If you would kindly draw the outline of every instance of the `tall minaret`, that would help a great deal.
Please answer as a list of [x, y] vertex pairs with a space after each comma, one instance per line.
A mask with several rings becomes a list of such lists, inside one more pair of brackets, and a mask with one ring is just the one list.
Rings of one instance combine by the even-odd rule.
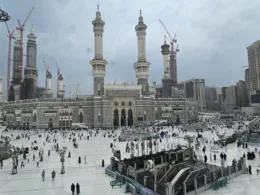
[[12, 101], [16, 101], [20, 100], [20, 88], [19, 84], [20, 76], [20, 69], [19, 65], [20, 55], [20, 31], [17, 31], [17, 38], [14, 44], [13, 51], [13, 69], [12, 84], [10, 92], [9, 100]]
[[63, 94], [63, 78], [62, 74], [59, 69], [58, 67], [57, 82], [57, 98], [62, 98]]
[[52, 89], [51, 91], [52, 87], [51, 85], [52, 75], [49, 68], [47, 68], [46, 73], [46, 97], [51, 98], [52, 96]]
[[106, 69], [107, 61], [103, 59], [103, 34], [105, 22], [101, 19], [101, 14], [99, 10], [99, 4], [97, 7], [96, 18], [92, 22], [93, 26], [94, 38], [94, 59], [89, 62], [92, 66], [92, 74], [94, 78], [94, 97], [102, 97], [104, 93], [104, 78], [106, 74]]
[[170, 45], [168, 45], [166, 41], [166, 36], [164, 42], [164, 43], [161, 47], [161, 52], [163, 56], [164, 70], [164, 75], [162, 81], [162, 96], [165, 97], [172, 97], [172, 82], [170, 72], [169, 58], [170, 50]]
[[149, 86], [148, 82], [149, 70], [150, 63], [146, 61], [146, 42], [145, 40], [146, 36], [146, 32], [147, 26], [144, 24], [141, 9], [140, 12], [139, 20], [138, 24], [135, 26], [136, 36], [137, 34], [138, 53], [138, 62], [135, 63], [134, 66], [136, 72], [137, 82], [140, 85], [142, 85], [142, 94], [145, 96], [149, 96]]
[[31, 25], [31, 29], [29, 34], [27, 35], [28, 39], [27, 44], [26, 66], [24, 72], [24, 82], [25, 86], [24, 97], [26, 99], [32, 99], [36, 98], [36, 91], [37, 85], [38, 71], [36, 67], [37, 51], [37, 46], [36, 41], [37, 37], [34, 34], [34, 29], [33, 25]]

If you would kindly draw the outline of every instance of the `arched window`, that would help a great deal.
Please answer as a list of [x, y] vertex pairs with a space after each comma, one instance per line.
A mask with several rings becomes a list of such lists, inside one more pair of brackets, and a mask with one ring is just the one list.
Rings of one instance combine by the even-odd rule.
[[121, 102], [121, 106], [125, 106], [125, 102], [123, 102], [125, 101]]
[[116, 100], [114, 103], [114, 106], [118, 106], [118, 102]]
[[132, 106], [132, 102], [130, 100], [128, 103], [128, 106]]

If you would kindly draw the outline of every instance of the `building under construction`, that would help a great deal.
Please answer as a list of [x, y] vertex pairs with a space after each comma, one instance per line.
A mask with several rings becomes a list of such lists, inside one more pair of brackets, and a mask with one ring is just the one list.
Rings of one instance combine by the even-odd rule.
[[[20, 85], [20, 81], [21, 76], [20, 72], [21, 70], [20, 63], [20, 49], [21, 51], [20, 43], [21, 39], [19, 31], [17, 31], [17, 38], [14, 44], [13, 51], [13, 62], [12, 79], [11, 84], [9, 90], [8, 101], [16, 101], [26, 99], [47, 98], [51, 98], [53, 97], [51, 84], [52, 80], [52, 75], [49, 68], [46, 68], [46, 86], [42, 87], [37, 86], [38, 75], [37, 62], [37, 45], [36, 41], [37, 37], [34, 33], [34, 29], [32, 25], [30, 31], [27, 36], [26, 59], [26, 64], [23, 71], [24, 72], [22, 82]], [[58, 70], [57, 81], [58, 85], [57, 92], [57, 97], [61, 97], [62, 86], [63, 77], [59, 69]], [[45, 64], [46, 67], [48, 66]]]

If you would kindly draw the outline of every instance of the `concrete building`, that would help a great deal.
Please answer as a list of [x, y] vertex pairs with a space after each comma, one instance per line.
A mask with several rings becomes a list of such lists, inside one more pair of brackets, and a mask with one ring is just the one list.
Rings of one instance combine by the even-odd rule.
[[205, 88], [205, 92], [206, 106], [207, 110], [216, 110], [217, 99], [218, 99], [217, 95], [217, 91], [216, 87], [212, 86], [213, 87], [207, 87]]
[[236, 85], [237, 85], [237, 90], [238, 102], [238, 106], [241, 107], [247, 107], [249, 104], [248, 95], [246, 87], [246, 82], [242, 80], [239, 80]]
[[38, 72], [36, 64], [37, 58], [37, 46], [36, 41], [37, 37], [34, 34], [34, 29], [32, 24], [30, 32], [27, 36], [28, 37], [27, 46], [26, 65], [25, 69], [24, 70], [24, 94], [23, 99], [32, 99], [36, 98], [37, 86]]
[[[180, 82], [176, 86], [179, 92], [179, 95], [183, 97], [192, 101], [196, 101], [198, 104], [200, 111], [204, 111], [206, 109], [206, 105], [205, 88], [205, 80], [203, 79], [191, 79], [186, 81]], [[180, 93], [183, 92], [183, 94]]]
[[223, 111], [228, 112], [232, 112], [239, 107], [237, 107], [238, 101], [237, 88], [234, 84], [233, 86], [227, 87], [223, 87], [221, 88], [222, 94], [223, 104], [222, 102], [223, 110]]
[[251, 45], [247, 47], [248, 58], [249, 72], [249, 79], [245, 79], [248, 83], [248, 80], [249, 80], [250, 84], [249, 90], [260, 90], [260, 40], [258, 40]]
[[144, 23], [143, 15], [140, 14], [138, 23], [135, 28], [138, 42], [137, 46], [138, 54], [137, 62], [133, 65], [136, 72], [137, 84], [132, 83], [112, 84], [105, 84], [104, 79], [106, 72], [106, 68], [107, 62], [104, 58], [103, 53], [103, 36], [105, 23], [101, 18], [101, 14], [98, 8], [95, 19], [92, 22], [94, 34], [94, 58], [90, 61], [94, 83], [93, 90], [93, 95], [89, 96], [84, 96], [84, 99], [78, 98], [73, 99], [45, 98], [29, 100], [23, 100], [19, 102], [10, 102], [4, 106], [6, 113], [6, 122], [10, 127], [23, 128], [59, 128], [70, 127], [72, 123], [84, 123], [88, 126], [95, 127], [109, 127], [128, 126], [149, 125], [154, 124], [156, 120], [167, 119], [169, 123], [183, 122], [198, 117], [198, 102], [181, 98], [155, 98], [156, 90], [156, 83], [148, 84], [149, 70], [149, 63], [146, 59], [146, 31], [147, 27]]

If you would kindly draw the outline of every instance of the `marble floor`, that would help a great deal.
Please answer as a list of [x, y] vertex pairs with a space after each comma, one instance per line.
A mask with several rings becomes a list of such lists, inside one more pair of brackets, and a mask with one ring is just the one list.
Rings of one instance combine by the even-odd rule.
[[[36, 163], [32, 158], [33, 153], [36, 157], [36, 161], [39, 160], [38, 156], [38, 152], [30, 151], [28, 155], [30, 162], [24, 161], [26, 167], [20, 168], [21, 159], [19, 162], [18, 174], [11, 176], [11, 159], [4, 161], [4, 168], [0, 170], [0, 195], [31, 195], [35, 194], [40, 195], [62, 195], [71, 194], [70, 187], [72, 183], [79, 183], [81, 187], [81, 194], [96, 195], [116, 195], [124, 194], [124, 187], [120, 188], [119, 187], [111, 188], [109, 184], [113, 179], [105, 174], [101, 164], [103, 158], [105, 161], [105, 167], [109, 164], [112, 153], [109, 145], [113, 142], [113, 138], [103, 138], [104, 131], [101, 131], [96, 137], [90, 137], [90, 140], [78, 140], [79, 148], [74, 148], [71, 141], [67, 138], [63, 138], [58, 132], [57, 141], [60, 147], [65, 146], [71, 151], [71, 158], [67, 158], [67, 152], [65, 162], [66, 174], [60, 174], [61, 163], [59, 154], [51, 149], [52, 143], [48, 143], [43, 147], [43, 142], [45, 141], [44, 132], [40, 133], [43, 137], [38, 139], [38, 135], [32, 135], [30, 140], [24, 138], [12, 141], [11, 144], [20, 147], [30, 147], [32, 141], [37, 140], [38, 146], [44, 150], [44, 161], [40, 163], [40, 168], [37, 168]], [[243, 175], [230, 181], [227, 187], [222, 188], [217, 191], [209, 190], [203, 193], [211, 195], [219, 194], [232, 195], [245, 195], [245, 193], [252, 195], [257, 195], [260, 191], [260, 175], [256, 175], [256, 170], [260, 163], [260, 157], [257, 155], [256, 159], [252, 161], [247, 161], [247, 165], [253, 165], [253, 175]], [[230, 144], [227, 149], [227, 160], [226, 165], [231, 165], [233, 158], [240, 158], [247, 149], [237, 148], [235, 144]], [[170, 147], [179, 143], [183, 145], [188, 144], [181, 138], [172, 138], [167, 140], [165, 139], [160, 143], [159, 150]], [[116, 142], [116, 148], [120, 149], [123, 157], [129, 157], [130, 153], [124, 153], [126, 142]], [[208, 156], [208, 162], [214, 164], [220, 165], [220, 158], [218, 153], [216, 162], [210, 162], [209, 153], [209, 145], [208, 143], [206, 153]], [[208, 131], [204, 133], [204, 137], [217, 139], [216, 135]], [[51, 179], [51, 171], [56, 170], [56, 178], [53, 182]], [[0, 132], [0, 135], [10, 135], [10, 133], [17, 134], [14, 130], [7, 132]], [[46, 177], [45, 181], [42, 181], [41, 174], [42, 170], [45, 170]], [[202, 155], [202, 147], [196, 151], [196, 155]], [[78, 165], [78, 156], [82, 157], [82, 163]], [[87, 155], [87, 164], [84, 164], [84, 155]], [[183, 137], [185, 133], [179, 133], [179, 137]], [[49, 148], [51, 151], [51, 156], [47, 155]], [[232, 134], [231, 130], [227, 130], [227, 134]], [[195, 135], [196, 133], [188, 133], [190, 135]], [[225, 149], [220, 149], [220, 151], [225, 151]], [[23, 157], [19, 155], [19, 160]], [[83, 136], [87, 135], [85, 131]], [[179, 132], [177, 129], [173, 131]], [[120, 134], [118, 129], [117, 134]], [[249, 148], [252, 150], [255, 148]]]

